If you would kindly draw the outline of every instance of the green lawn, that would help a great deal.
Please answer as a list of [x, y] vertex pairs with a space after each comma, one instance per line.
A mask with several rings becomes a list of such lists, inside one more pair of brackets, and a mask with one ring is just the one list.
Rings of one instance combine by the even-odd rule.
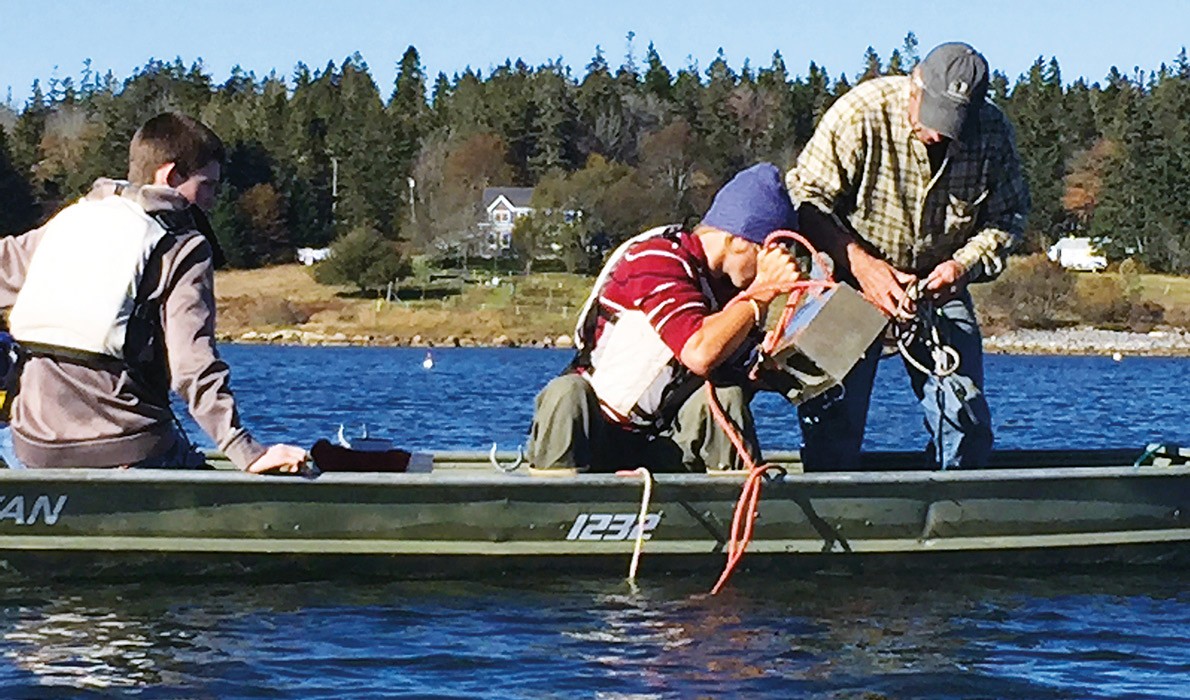
[[[436, 343], [451, 337], [486, 342], [503, 335], [522, 344], [570, 333], [593, 282], [592, 277], [563, 273], [537, 273], [526, 276], [501, 276], [499, 285], [488, 284], [490, 274], [475, 283], [437, 282], [426, 287], [424, 295], [415, 283], [403, 285], [399, 300], [389, 303], [355, 295], [348, 288], [320, 285], [313, 280], [308, 269], [294, 264], [256, 270], [219, 272], [216, 283], [220, 309], [219, 330], [234, 337], [246, 331], [296, 327], [319, 332], [394, 338], [405, 341], [416, 335]], [[1190, 278], [1149, 274], [1141, 276], [1142, 296], [1165, 307], [1167, 324], [1190, 327]], [[1114, 273], [1081, 273], [1078, 278], [1081, 285], [1116, 277]], [[978, 285], [974, 291], [978, 300], [985, 294], [990, 285]]]

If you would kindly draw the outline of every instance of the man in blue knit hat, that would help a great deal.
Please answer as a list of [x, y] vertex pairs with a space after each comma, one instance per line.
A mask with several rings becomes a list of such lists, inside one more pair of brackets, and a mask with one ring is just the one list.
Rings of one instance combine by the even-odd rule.
[[644, 464], [657, 471], [696, 471], [739, 468], [743, 463], [723, 431], [713, 422], [703, 384], [711, 381], [724, 412], [740, 430], [755, 458], [759, 451], [748, 402], [753, 392], [740, 370], [760, 338], [768, 304], [799, 277], [796, 263], [783, 248], [763, 248], [764, 240], [774, 231], [796, 228], [796, 216], [776, 167], [764, 162], [739, 173], [719, 191], [701, 223], [689, 232], [678, 226], [657, 227], [630, 240], [614, 252], [600, 274], [579, 318], [575, 336], [578, 353], [568, 372], [550, 382], [538, 395], [529, 446], [529, 462], [537, 469], [570, 468], [585, 471], [607, 471]]

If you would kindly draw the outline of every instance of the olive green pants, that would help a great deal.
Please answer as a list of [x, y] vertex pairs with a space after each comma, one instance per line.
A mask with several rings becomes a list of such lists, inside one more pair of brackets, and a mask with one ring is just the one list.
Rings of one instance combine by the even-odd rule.
[[[590, 384], [580, 376], [571, 374], [558, 377], [549, 382], [537, 396], [528, 449], [529, 464], [538, 469], [574, 468], [580, 471], [606, 472], [643, 466], [658, 472], [702, 472], [708, 470], [742, 469], [743, 462], [727, 436], [711, 414], [704, 385], [699, 387], [681, 406], [672, 422], [657, 434], [645, 434], [627, 430], [606, 420]], [[735, 425], [754, 458], [759, 458], [759, 449], [749, 404], [750, 394], [741, 386], [716, 387], [715, 393], [723, 412]]]

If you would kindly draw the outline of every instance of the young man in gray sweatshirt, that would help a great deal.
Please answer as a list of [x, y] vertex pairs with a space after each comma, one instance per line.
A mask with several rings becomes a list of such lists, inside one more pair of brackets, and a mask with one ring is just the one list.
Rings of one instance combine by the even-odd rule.
[[[229, 382], [229, 369], [215, 348], [214, 248], [204, 213], [214, 205], [224, 154], [223, 144], [208, 127], [182, 114], [164, 113], [149, 120], [137, 132], [130, 145], [129, 182], [99, 179], [88, 194], [39, 228], [18, 237], [0, 238], [0, 307], [14, 307], [9, 318], [14, 337], [28, 348], [10, 412], [15, 453], [27, 467], [193, 467], [193, 450], [175, 422], [169, 403], [170, 388], [184, 399], [193, 418], [238, 468], [252, 472], [296, 472], [307, 457], [304, 448], [280, 444], [265, 448], [242, 427]], [[104, 307], [105, 292], [117, 291], [114, 302]], [[115, 309], [107, 318], [94, 310]]]

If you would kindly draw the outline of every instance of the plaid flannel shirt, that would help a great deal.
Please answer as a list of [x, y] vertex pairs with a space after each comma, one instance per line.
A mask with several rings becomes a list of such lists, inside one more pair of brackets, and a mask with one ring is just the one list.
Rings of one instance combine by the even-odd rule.
[[1008, 252], [1020, 241], [1030, 201], [1015, 146], [1013, 130], [1000, 109], [985, 101], [980, 107], [977, 133], [963, 142], [953, 141], [938, 172], [932, 176], [926, 147], [913, 132], [907, 116], [911, 78], [900, 76], [869, 80], [848, 91], [827, 112], [785, 180], [793, 200], [799, 204], [808, 203], [844, 219], [898, 269], [924, 275], [946, 259], [958, 261], [972, 281], [992, 279], [1004, 269]]

